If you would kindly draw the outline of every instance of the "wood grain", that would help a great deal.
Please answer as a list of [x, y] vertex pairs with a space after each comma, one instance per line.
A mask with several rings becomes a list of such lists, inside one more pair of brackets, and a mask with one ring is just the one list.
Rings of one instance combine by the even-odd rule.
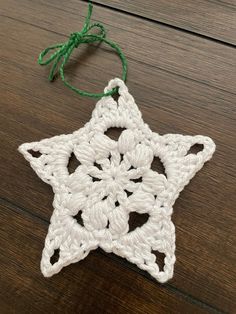
[[[217, 143], [217, 151], [212, 161], [203, 168], [181, 195], [175, 206], [173, 219], [177, 230], [177, 260], [174, 279], [165, 288], [173, 302], [181, 296], [188, 300], [184, 308], [178, 307], [179, 312], [201, 311], [202, 305], [208, 311], [218, 311], [232, 312], [235, 308], [235, 236], [235, 161], [235, 104], [236, 98], [234, 84], [236, 77], [234, 67], [236, 63], [235, 50], [230, 47], [162, 26], [157, 28], [154, 23], [144, 21], [140, 24], [139, 18], [131, 17], [112, 10], [95, 6], [94, 11], [94, 20], [104, 21], [108, 28], [110, 36], [124, 48], [129, 64], [128, 85], [142, 111], [144, 119], [155, 132], [167, 133], [202, 134], [211, 136]], [[94, 106], [94, 100], [79, 97], [64, 87], [59, 80], [50, 85], [46, 78], [49, 69], [37, 66], [35, 59], [39, 52], [50, 44], [66, 40], [66, 35], [81, 28], [86, 11], [86, 3], [77, 2], [73, 11], [68, 8], [68, 2], [62, 0], [60, 9], [56, 7], [56, 2], [22, 1], [19, 7], [17, 0], [9, 0], [3, 5], [1, 24], [3, 44], [2, 49], [1, 83], [1, 160], [0, 169], [3, 179], [0, 184], [2, 196], [11, 211], [13, 207], [23, 214], [22, 223], [26, 216], [44, 226], [37, 247], [32, 254], [33, 262], [28, 271], [30, 276], [45, 285], [44, 281], [39, 272], [38, 265], [48, 222], [52, 212], [52, 193], [50, 187], [39, 180], [27, 163], [16, 151], [19, 144], [26, 141], [33, 141], [59, 134], [72, 132], [89, 120]], [[102, 47], [82, 47], [74, 55], [66, 70], [71, 81], [78, 86], [96, 92], [101, 91], [109, 79], [121, 73], [121, 66], [117, 57], [103, 46]], [[105, 264], [110, 274], [109, 278], [101, 270], [101, 277], [105, 276], [109, 283], [98, 287], [98, 294], [93, 294], [89, 300], [93, 304], [100, 300], [103, 289], [112, 289], [107, 285], [112, 285], [113, 280], [117, 281], [123, 271], [131, 278], [127, 286], [131, 285], [134, 275], [145, 286], [150, 284], [156, 299], [162, 297], [158, 293], [161, 286], [129, 263], [110, 255], [105, 255], [100, 253], [94, 253], [98, 257], [94, 263]], [[121, 288], [114, 291], [116, 302], [112, 304], [108, 302], [108, 312], [117, 307], [126, 293], [129, 312], [134, 305], [125, 289]], [[70, 279], [79, 275], [80, 264], [64, 270], [61, 279], [61, 286], [66, 279], [68, 289]], [[147, 313], [168, 312], [167, 307], [161, 309], [161, 304], [149, 305], [140, 295], [140, 303], [146, 304]], [[34, 236], [34, 229], [29, 222], [28, 238], [24, 238], [24, 231], [20, 237], [31, 246], [30, 238]], [[77, 297], [71, 292], [73, 296], [65, 295], [63, 303], [69, 302], [72, 310]], [[87, 275], [87, 268], [82, 269], [86, 284], [91, 285], [92, 275]], [[82, 300], [86, 302], [88, 291], [84, 284]], [[198, 309], [188, 308], [190, 300]], [[11, 234], [11, 223], [4, 232]], [[43, 285], [45, 293], [52, 293]], [[12, 289], [16, 289], [17, 283], [12, 283]], [[57, 303], [50, 305], [55, 309]], [[121, 313], [128, 309], [121, 308]], [[10, 258], [8, 254], [4, 263]], [[83, 263], [86, 267], [87, 257]], [[12, 265], [12, 272], [16, 271]]]
[[[156, 24], [144, 20], [140, 25], [140, 19], [131, 17], [128, 19], [126, 15], [115, 12], [110, 10], [97, 7], [93, 15], [93, 19], [97, 21], [102, 21], [109, 29], [108, 37], [119, 43], [124, 50], [127, 57], [136, 62], [152, 65], [154, 74], [164, 71], [172, 73], [176, 77], [181, 77], [193, 80], [205, 85], [235, 94], [235, 86], [236, 72], [231, 70], [236, 67], [235, 49], [214, 42], [210, 42], [206, 39], [197, 37], [163, 26], [156, 27]], [[80, 30], [83, 24], [87, 11], [87, 4], [79, 2], [74, 3], [74, 9], [67, 9], [68, 1], [64, 0], [60, 1], [60, 10], [56, 5], [56, 1], [49, 4], [48, 2], [24, 0], [23, 4], [16, 10], [14, 9], [18, 2], [15, 0], [9, 0], [2, 11], [4, 16], [8, 16], [12, 19], [16, 19], [34, 26], [56, 34], [45, 35], [44, 39], [40, 40], [39, 51], [43, 49], [52, 42], [57, 42], [61, 40], [66, 40], [71, 32]], [[83, 65], [81, 63], [82, 71], [85, 65], [95, 61], [95, 53], [93, 60], [86, 61]], [[101, 89], [107, 81], [103, 81], [97, 88]], [[31, 10], [33, 5], [37, 12], [36, 16]], [[38, 52], [30, 58], [37, 58]], [[121, 72], [115, 71], [113, 75]], [[26, 25], [21, 27], [28, 29]], [[128, 69], [132, 70], [131, 65]], [[119, 62], [119, 68], [122, 68]], [[154, 83], [155, 89], [157, 84]], [[68, 17], [70, 21], [68, 24]]]
[[[236, 45], [236, 4], [235, 0], [228, 1], [194, 0], [189, 0], [186, 2], [179, 0], [169, 1], [168, 3], [164, 0], [155, 1], [155, 0], [144, 1], [140, 0], [133, 1], [111, 0], [109, 2], [104, 0], [95, 0], [94, 3], [98, 3], [108, 7], [114, 8], [135, 15], [154, 21], [163, 23], [172, 27], [175, 27], [195, 33], [199, 34], [234, 45]], [[73, 1], [70, 6], [73, 7]]]
[[102, 258], [98, 252], [94, 251], [85, 260], [67, 267], [67, 271], [46, 280], [39, 272], [39, 264], [41, 252], [48, 225], [49, 224], [17, 208], [7, 204], [0, 204], [0, 210], [2, 221], [0, 232], [0, 261], [5, 273], [1, 273], [0, 281], [2, 294], [1, 299], [1, 313], [118, 313], [182, 313], [190, 311], [194, 313], [207, 313], [206, 308], [193, 303], [185, 297], [177, 294], [164, 286], [158, 286], [153, 282], [144, 279], [138, 274], [129, 270], [122, 264], [107, 257]]

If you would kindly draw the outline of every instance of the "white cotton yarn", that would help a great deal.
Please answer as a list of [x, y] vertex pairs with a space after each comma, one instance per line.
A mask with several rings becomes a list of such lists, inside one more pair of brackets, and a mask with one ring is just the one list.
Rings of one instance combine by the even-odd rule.
[[[26, 143], [20, 146], [19, 150], [29, 162], [40, 178], [51, 185], [55, 194], [53, 204], [54, 208], [45, 242], [41, 263], [41, 271], [45, 277], [49, 277], [59, 272], [63, 267], [81, 260], [87, 256], [90, 251], [100, 247], [107, 252], [112, 252], [126, 259], [146, 271], [158, 281], [162, 283], [172, 278], [175, 260], [175, 227], [171, 220], [172, 207], [180, 192], [204, 163], [210, 159], [215, 149], [215, 144], [209, 137], [199, 136], [187, 136], [175, 134], [160, 135], [151, 131], [148, 125], [144, 123], [139, 110], [123, 81], [117, 78], [110, 81], [105, 91], [118, 86], [120, 95], [117, 102], [111, 97], [103, 97], [96, 105], [90, 121], [81, 129], [71, 134], [58, 136], [31, 143]], [[146, 213], [150, 216], [145, 224], [129, 233], [129, 216], [131, 212]], [[165, 168], [166, 176], [150, 169], [154, 157], [159, 157]], [[111, 127], [125, 128], [117, 141], [111, 139], [104, 133]], [[69, 174], [67, 167], [69, 159], [73, 152], [80, 163], [73, 174]], [[158, 251], [165, 254], [163, 270], [159, 268], [154, 251]], [[195, 144], [202, 144], [204, 149], [196, 154], [188, 153], [189, 149]], [[51, 259], [55, 250], [59, 250], [59, 260], [52, 265]], [[83, 223], [78, 223], [75, 217], [80, 211]], [[31, 151], [37, 152], [41, 156], [33, 157]]]

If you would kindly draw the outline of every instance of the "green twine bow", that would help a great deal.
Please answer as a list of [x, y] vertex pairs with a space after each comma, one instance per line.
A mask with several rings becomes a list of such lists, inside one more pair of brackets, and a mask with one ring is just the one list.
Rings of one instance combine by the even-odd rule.
[[[49, 77], [48, 77], [51, 82], [54, 79], [56, 70], [59, 68], [59, 73], [64, 84], [72, 90], [81, 95], [90, 97], [99, 98], [104, 96], [108, 96], [112, 95], [117, 92], [117, 88], [113, 88], [113, 89], [105, 93], [92, 93], [81, 90], [69, 84], [66, 80], [64, 74], [64, 68], [73, 50], [83, 43], [88, 43], [103, 42], [107, 44], [111, 47], [116, 50], [122, 62], [123, 72], [122, 76], [122, 80], [125, 81], [127, 76], [127, 62], [125, 57], [122, 51], [118, 45], [110, 40], [106, 39], [106, 31], [103, 25], [99, 23], [94, 23], [90, 25], [90, 21], [93, 7], [91, 3], [89, 3], [88, 12], [83, 28], [80, 32], [76, 32], [71, 34], [68, 41], [64, 43], [56, 44], [47, 48], [41, 52], [38, 59], [38, 63], [41, 65], [47, 65], [52, 62], [53, 62], [50, 72]], [[57, 50], [49, 56], [45, 61], [43, 59], [48, 53], [50, 50]], [[98, 29], [98, 34], [91, 33], [89, 32], [94, 29]]]

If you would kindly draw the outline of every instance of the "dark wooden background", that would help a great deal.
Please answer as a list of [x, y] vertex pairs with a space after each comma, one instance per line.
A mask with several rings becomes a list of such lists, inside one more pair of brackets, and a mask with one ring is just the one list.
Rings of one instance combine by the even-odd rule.
[[[87, 11], [87, 3], [79, 0], [1, 0], [1, 99], [1, 140], [0, 144], [1, 168], [0, 285], [0, 313], [188, 313], [236, 313], [235, 287], [236, 241], [235, 187], [236, 167], [236, 144], [235, 140], [236, 126], [235, 106], [236, 102], [236, 1], [189, 0], [157, 1], [126, 1], [122, 0], [94, 1], [93, 20], [103, 22], [109, 30], [109, 37], [122, 47], [127, 57], [129, 68], [127, 84], [143, 114], [143, 118], [155, 132], [164, 133], [200, 134], [212, 137], [216, 142], [217, 150], [212, 160], [206, 164], [181, 194], [175, 205], [173, 219], [176, 227], [177, 241], [175, 277], [166, 284], [160, 285], [144, 272], [122, 259], [98, 250], [93, 252], [83, 261], [67, 267], [60, 273], [47, 280], [40, 273], [39, 264], [52, 209], [53, 194], [50, 188], [40, 180], [17, 151], [18, 145], [63, 133], [69, 133], [83, 126], [89, 119], [95, 104], [94, 100], [80, 97], [65, 87], [59, 79], [53, 83], [47, 82], [48, 68], [38, 66], [36, 60], [40, 51], [51, 44], [65, 41], [71, 32], [81, 30]], [[121, 75], [121, 65], [116, 55], [102, 44], [99, 48], [83, 46], [76, 50], [66, 69], [67, 75], [76, 86], [95, 92], [101, 92], [109, 79]]]

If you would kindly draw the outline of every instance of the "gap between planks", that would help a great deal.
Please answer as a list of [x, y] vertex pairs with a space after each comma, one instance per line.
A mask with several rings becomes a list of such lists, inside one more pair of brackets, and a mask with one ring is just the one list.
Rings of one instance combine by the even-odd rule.
[[[116, 7], [112, 7], [111, 5], [107, 4], [100, 3], [96, 1], [92, 1], [93, 5], [94, 5], [108, 9], [127, 15], [144, 20], [149, 22], [158, 24], [166, 27], [172, 29], [182, 32], [201, 38], [230, 47], [236, 48], [236, 44], [230, 43], [226, 41], [219, 39], [206, 35], [183, 28], [182, 27], [173, 25], [159, 20], [155, 20], [151, 18], [143, 16], [139, 14], [124, 10]], [[88, 2], [85, 0], [80, 0], [83, 2]]]

